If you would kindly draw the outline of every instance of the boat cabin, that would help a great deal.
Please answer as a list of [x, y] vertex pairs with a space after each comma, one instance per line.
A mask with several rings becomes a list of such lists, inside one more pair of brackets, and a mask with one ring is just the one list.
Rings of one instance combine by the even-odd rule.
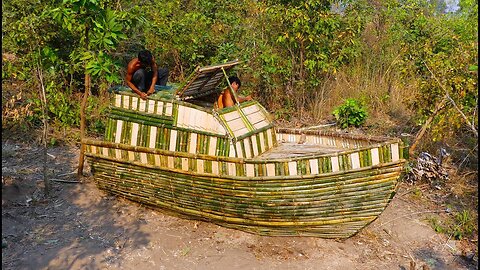
[[[224, 64], [202, 67], [198, 67], [183, 84], [173, 87], [165, 87], [151, 96], [146, 100], [142, 100], [128, 88], [123, 88], [116, 92], [111, 102], [106, 131], [106, 141], [131, 145], [167, 150], [175, 152], [244, 158], [252, 158], [261, 154], [277, 145], [275, 131], [271, 117], [262, 105], [255, 101], [237, 102], [234, 106], [221, 109], [217, 108], [215, 103], [218, 97], [224, 89], [222, 82], [228, 85], [227, 72], [240, 62], [236, 60]], [[236, 92], [230, 88], [235, 98]]]

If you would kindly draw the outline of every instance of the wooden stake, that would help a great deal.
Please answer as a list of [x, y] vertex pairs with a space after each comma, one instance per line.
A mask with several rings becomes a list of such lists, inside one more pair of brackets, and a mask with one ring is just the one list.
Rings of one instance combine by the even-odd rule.
[[88, 95], [90, 91], [91, 84], [91, 79], [90, 74], [85, 73], [85, 93], [84, 93], [82, 102], [81, 106], [80, 117], [80, 129], [81, 145], [79, 159], [79, 163], [77, 175], [79, 179], [83, 174], [84, 159], [85, 145], [84, 141], [83, 141], [85, 137], [85, 125], [86, 127], [85, 121], [86, 123], [85, 116], [85, 111]]
[[[50, 184], [49, 180], [47, 176], [47, 154], [48, 156], [47, 149], [47, 136], [48, 124], [46, 116], [46, 109], [47, 105], [46, 94], [43, 79], [43, 75], [42, 73], [40, 60], [39, 58], [37, 65], [37, 74], [39, 78], [41, 89], [40, 93], [41, 95], [43, 120], [43, 134], [42, 138], [43, 142], [43, 153], [44, 157], [43, 172], [43, 178], [45, 186], [44, 190], [45, 196], [48, 196], [50, 191]], [[38, 53], [39, 53], [40, 56], [40, 50]]]

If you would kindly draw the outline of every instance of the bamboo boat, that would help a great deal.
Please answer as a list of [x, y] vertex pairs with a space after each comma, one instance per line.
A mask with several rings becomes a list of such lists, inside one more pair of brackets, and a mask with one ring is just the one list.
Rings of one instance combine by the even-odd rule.
[[247, 101], [228, 108], [216, 109], [213, 102], [219, 94], [220, 84], [225, 78], [228, 71], [236, 65], [238, 60], [224, 64], [198, 68], [182, 85], [160, 91], [144, 101], [130, 91], [118, 91], [112, 95], [104, 140], [85, 139], [86, 153], [97, 186], [113, 194], [185, 217], [213, 222], [219, 225], [261, 235], [280, 236], [311, 236], [327, 238], [346, 238], [352, 236], [379, 216], [392, 199], [405, 163], [404, 146], [401, 140], [393, 138], [358, 136], [317, 131], [276, 128], [268, 112], [257, 101]]

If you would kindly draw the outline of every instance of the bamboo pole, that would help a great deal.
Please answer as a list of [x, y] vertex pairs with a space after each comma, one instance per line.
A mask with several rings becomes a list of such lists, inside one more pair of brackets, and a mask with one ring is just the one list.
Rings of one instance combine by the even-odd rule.
[[[183, 157], [197, 159], [202, 159], [208, 161], [223, 161], [243, 164], [245, 163], [244, 159], [228, 157], [213, 156], [198, 154], [193, 154], [187, 153], [166, 151], [164, 150], [118, 144], [106, 142], [101, 142], [97, 141], [95, 145], [103, 147], [110, 145], [114, 145], [114, 147], [127, 151], [139, 152], [157, 154], [164, 156], [179, 157]], [[378, 170], [383, 170], [391, 167], [396, 170], [401, 170], [403, 167], [403, 161], [397, 161], [384, 164], [361, 168], [351, 170], [347, 173], [339, 171], [340, 172], [331, 172], [331, 166], [329, 162], [325, 162], [327, 166], [325, 167], [328, 172], [321, 175], [325, 177], [331, 175], [341, 178], [345, 175], [355, 175], [364, 171], [371, 171], [375, 172]], [[303, 175], [289, 176], [291, 175], [283, 176], [279, 175], [277, 176], [265, 176], [253, 178], [252, 179], [264, 180], [275, 179], [306, 179], [318, 177], [318, 175]], [[113, 160], [119, 162], [130, 162], [128, 161], [117, 160], [117, 159], [89, 153], [89, 155]], [[287, 163], [284, 162], [276, 163], [280, 166], [287, 166], [287, 172], [288, 170]], [[140, 165], [146, 167], [150, 166], [155, 167], [155, 166], [144, 164]], [[178, 171], [180, 172], [188, 174], [189, 172]], [[225, 175], [222, 177], [229, 177], [231, 176]], [[248, 180], [249, 178], [240, 177]], [[86, 140], [87, 144], [90, 141]]]
[[143, 173], [140, 169], [149, 171], [150, 174], [158, 176], [161, 175], [176, 179], [187, 179], [194, 177], [200, 183], [206, 183], [206, 189], [213, 188], [230, 191], [232, 184], [236, 186], [235, 193], [240, 194], [251, 191], [252, 186], [256, 195], [260, 196], [265, 195], [271, 195], [273, 196], [280, 195], [287, 199], [291, 194], [293, 197], [304, 196], [311, 193], [316, 194], [320, 191], [325, 193], [330, 191], [336, 194], [340, 184], [345, 194], [352, 190], [356, 192], [363, 190], [367, 193], [369, 188], [373, 188], [376, 185], [383, 185], [387, 183], [395, 184], [397, 179], [400, 174], [400, 171], [393, 172], [376, 175], [350, 176], [337, 182], [335, 178], [315, 179], [308, 181], [280, 182], [276, 183], [262, 182], [261, 185], [256, 182], [246, 182], [239, 179], [235, 180], [230, 180], [222, 178], [198, 177], [188, 174], [181, 174], [149, 169], [144, 168], [138, 165], [134, 165], [128, 164], [122, 165], [118, 163], [106, 160], [106, 161], [97, 160], [96, 163], [109, 164], [113, 169], [116, 165], [120, 168], [124, 167], [130, 169], [128, 174], [137, 173]]

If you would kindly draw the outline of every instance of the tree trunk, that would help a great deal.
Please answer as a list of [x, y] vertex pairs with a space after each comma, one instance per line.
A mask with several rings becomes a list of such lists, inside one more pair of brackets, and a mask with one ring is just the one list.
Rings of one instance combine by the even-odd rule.
[[80, 130], [81, 146], [80, 150], [79, 163], [77, 175], [79, 178], [83, 175], [84, 155], [85, 149], [85, 145], [83, 142], [85, 135], [86, 120], [85, 111], [86, 106], [89, 93], [90, 93], [91, 81], [90, 74], [85, 73], [85, 90], [82, 101], [80, 115]]
[[48, 159], [47, 152], [48, 148], [47, 143], [48, 132], [47, 109], [46, 111], [47, 104], [46, 93], [43, 80], [43, 75], [40, 62], [37, 66], [37, 74], [39, 79], [40, 85], [40, 91], [43, 119], [42, 117], [43, 127], [43, 134], [42, 138], [43, 144], [43, 171], [44, 191], [45, 197], [48, 197], [50, 192], [50, 182], [48, 178], [47, 171], [47, 167]]
[[437, 104], [435, 109], [431, 116], [427, 119], [426, 123], [425, 123], [420, 131], [417, 135], [412, 145], [409, 149], [409, 156], [413, 158], [414, 151], [421, 138], [422, 138], [425, 132], [434, 118], [438, 113], [441, 109], [443, 109], [446, 104], [447, 100], [447, 97], [445, 97]]

